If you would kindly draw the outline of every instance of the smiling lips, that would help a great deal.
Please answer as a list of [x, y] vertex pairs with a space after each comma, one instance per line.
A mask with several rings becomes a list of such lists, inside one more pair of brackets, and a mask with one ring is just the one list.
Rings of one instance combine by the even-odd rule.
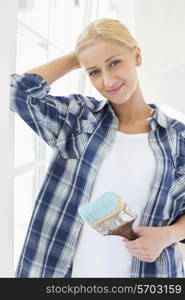
[[111, 94], [115, 94], [119, 92], [123, 85], [123, 82], [121, 85], [116, 88], [109, 90], [106, 91]]

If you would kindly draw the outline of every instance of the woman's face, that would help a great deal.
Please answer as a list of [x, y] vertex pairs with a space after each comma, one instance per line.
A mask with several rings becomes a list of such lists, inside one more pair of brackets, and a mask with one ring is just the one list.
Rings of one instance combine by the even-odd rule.
[[81, 67], [84, 67], [89, 77], [92, 84], [98, 91], [101, 94], [107, 99], [109, 99], [112, 103], [119, 104], [125, 103], [128, 100], [137, 92], [138, 82], [136, 66], [139, 66], [141, 63], [141, 59], [140, 50], [138, 47], [131, 51], [126, 48], [119, 43], [113, 41], [109, 41], [100, 39], [93, 45], [89, 46], [81, 51], [78, 56]]

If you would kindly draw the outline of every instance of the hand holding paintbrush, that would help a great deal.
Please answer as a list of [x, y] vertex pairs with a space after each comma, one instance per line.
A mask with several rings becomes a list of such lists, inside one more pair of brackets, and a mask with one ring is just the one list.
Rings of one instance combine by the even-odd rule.
[[135, 212], [124, 202], [124, 200], [115, 193], [111, 192], [106, 192], [96, 200], [79, 206], [78, 212], [81, 217], [85, 222], [89, 224], [98, 232], [103, 235], [116, 235], [127, 238], [127, 239], [132, 240], [136, 239], [138, 236], [133, 232], [132, 226], [137, 216]]

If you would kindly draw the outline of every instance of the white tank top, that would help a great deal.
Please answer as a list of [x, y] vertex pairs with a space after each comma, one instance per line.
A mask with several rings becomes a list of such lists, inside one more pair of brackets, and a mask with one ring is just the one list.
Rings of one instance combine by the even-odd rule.
[[[154, 178], [156, 165], [154, 156], [148, 140], [148, 133], [134, 134], [127, 134], [117, 131], [115, 141], [112, 147], [102, 162], [97, 172], [93, 185], [90, 201], [93, 201], [107, 191], [114, 192], [121, 196], [130, 207], [135, 210], [137, 214], [137, 218], [132, 227], [138, 226], [143, 211], [150, 195], [151, 185]], [[105, 277], [130, 277], [131, 264], [132, 260], [132, 256], [125, 247], [121, 237], [117, 236], [102, 236], [93, 229], [88, 224], [84, 224], [80, 232], [73, 263], [72, 277]]]

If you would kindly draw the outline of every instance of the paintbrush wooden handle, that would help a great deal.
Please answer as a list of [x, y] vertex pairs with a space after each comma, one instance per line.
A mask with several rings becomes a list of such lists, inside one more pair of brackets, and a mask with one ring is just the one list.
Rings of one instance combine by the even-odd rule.
[[117, 235], [123, 237], [124, 237], [130, 240], [134, 240], [138, 238], [138, 237], [134, 231], [133, 232], [132, 226], [135, 220], [134, 218], [133, 220], [121, 226], [116, 229], [111, 231], [110, 229], [107, 235]]

